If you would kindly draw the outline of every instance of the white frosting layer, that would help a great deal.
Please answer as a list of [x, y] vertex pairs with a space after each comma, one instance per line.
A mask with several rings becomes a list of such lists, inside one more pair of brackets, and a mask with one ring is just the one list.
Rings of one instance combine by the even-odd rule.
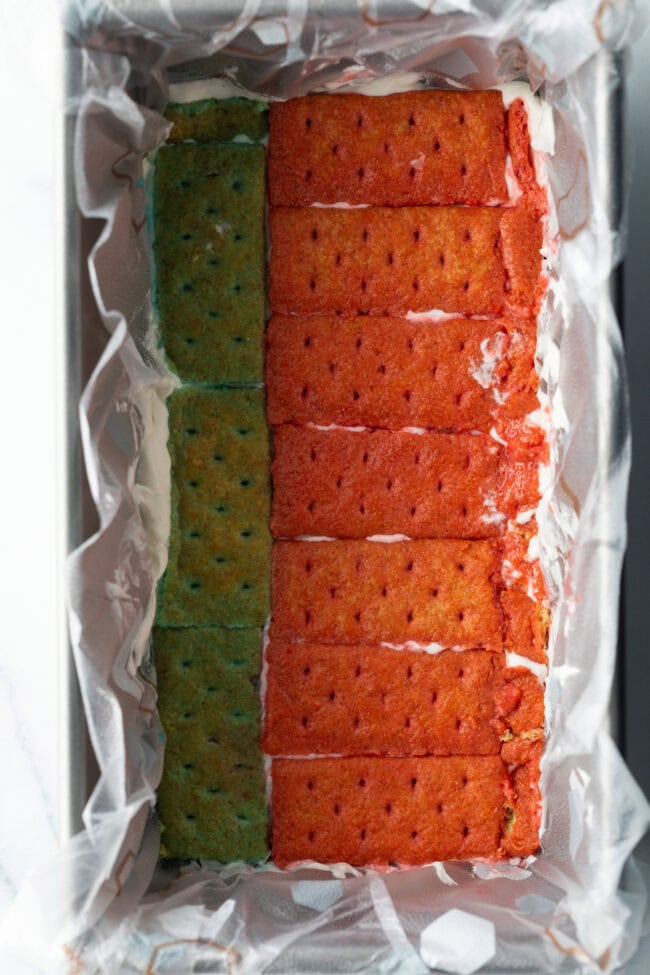
[[393, 643], [386, 641], [381, 641], [380, 646], [399, 651], [405, 650], [410, 651], [423, 652], [434, 655], [447, 650], [462, 651], [470, 648], [462, 646], [444, 646], [436, 642], [425, 644], [412, 640], [408, 640], [403, 643]]
[[441, 323], [459, 317], [452, 313], [446, 312], [439, 309], [431, 309], [426, 311], [420, 312], [407, 311], [405, 316], [408, 321], [414, 322]]
[[496, 441], [503, 446], [507, 446], [507, 442], [499, 435], [494, 425], [489, 431], [489, 435]]
[[334, 209], [340, 209], [351, 210], [368, 208], [369, 204], [362, 203], [358, 204], [353, 204], [343, 201], [332, 203], [327, 203], [315, 202], [308, 205], [313, 208]]
[[404, 541], [412, 541], [411, 537], [404, 534], [395, 533], [397, 534], [378, 534], [367, 537], [366, 541], [379, 542], [389, 544]]
[[531, 660], [528, 658], [513, 652], [506, 652], [506, 662], [508, 667], [524, 667], [528, 669], [537, 676], [540, 682], [544, 683], [548, 676], [548, 668], [544, 665]]
[[522, 195], [523, 192], [514, 171], [511, 155], [508, 153], [506, 157], [505, 179], [508, 192], [508, 196], [510, 205], [514, 206]]
[[346, 83], [342, 85], [337, 83], [328, 85], [326, 89], [346, 92], [347, 91], [374, 97], [381, 97], [387, 95], [423, 89], [424, 76], [420, 73], [412, 72], [402, 72], [383, 78], [378, 78], [363, 82], [354, 78], [358, 71], [363, 71], [364, 69], [354, 66], [347, 72]]
[[502, 360], [507, 342], [507, 336], [501, 331], [483, 340], [480, 346], [482, 357], [480, 361], [476, 360], [471, 363], [471, 375], [480, 386], [485, 389], [491, 389], [495, 400], [499, 404], [503, 403], [506, 397], [499, 389], [500, 379], [496, 372], [497, 367]]
[[498, 509], [495, 495], [490, 493], [485, 495], [483, 504], [487, 510], [481, 517], [481, 521], [486, 524], [501, 524], [506, 518], [505, 514]]
[[549, 105], [531, 91], [530, 87], [525, 82], [511, 82], [497, 87], [502, 93], [504, 104], [506, 110], [516, 99], [521, 99], [526, 107], [528, 118], [528, 124], [531, 146], [534, 151], [549, 154], [554, 154], [555, 134], [552, 111]]
[[238, 97], [256, 101], [271, 101], [267, 97], [259, 95], [241, 87], [229, 79], [225, 78], [213, 78], [172, 84], [169, 89], [171, 102], [182, 104], [213, 98], [218, 99], [226, 99]]

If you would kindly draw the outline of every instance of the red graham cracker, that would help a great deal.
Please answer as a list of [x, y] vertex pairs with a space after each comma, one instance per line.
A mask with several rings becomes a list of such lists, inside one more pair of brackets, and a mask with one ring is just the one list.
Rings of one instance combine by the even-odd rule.
[[[513, 324], [502, 320], [451, 320], [436, 324], [363, 316], [357, 318], [273, 316], [267, 330], [266, 378], [268, 419], [271, 424], [315, 422], [321, 424], [363, 425], [397, 429], [407, 426], [460, 430], [489, 430], [498, 418], [519, 418], [538, 408], [535, 362], [536, 321]], [[494, 376], [498, 402], [492, 387], [483, 388], [475, 376], [487, 356], [495, 359]]]
[[452, 434], [375, 430], [324, 430], [286, 425], [274, 429], [272, 533], [277, 537], [316, 535], [343, 538], [363, 538], [377, 534], [404, 534], [414, 538], [486, 538], [499, 534], [502, 525], [486, 509], [486, 498], [498, 499], [502, 447], [487, 434]]
[[267, 649], [268, 681], [265, 703], [264, 751], [272, 755], [407, 755], [500, 754], [502, 740], [512, 741], [514, 736], [524, 735], [528, 746], [541, 737], [544, 718], [544, 692], [542, 683], [526, 668], [504, 668], [502, 656], [481, 651], [444, 651], [435, 654], [382, 647], [352, 647], [305, 643], [290, 644], [272, 641]]
[[322, 862], [348, 862], [354, 865], [395, 864], [407, 866], [445, 859], [499, 858], [500, 836], [504, 818], [505, 791], [509, 785], [507, 768], [499, 756], [386, 758], [382, 757], [326, 758], [309, 760], [277, 759], [272, 762], [272, 849], [274, 862], [281, 867], [307, 858]]
[[524, 765], [537, 755], [538, 750], [542, 747], [540, 734], [534, 734], [515, 736], [511, 737], [505, 734], [501, 750], [501, 756], [503, 761], [512, 769], [516, 767]]
[[528, 317], [537, 314], [547, 282], [542, 273], [542, 261], [540, 250], [543, 244], [543, 224], [542, 219], [547, 212], [548, 204], [546, 192], [537, 182], [530, 141], [527, 110], [523, 101], [517, 98], [508, 109], [508, 142], [515, 175], [523, 194], [516, 206], [503, 211], [501, 246], [509, 277], [508, 307], [511, 313]]
[[538, 739], [542, 735], [544, 719], [544, 687], [535, 674], [525, 667], [508, 668], [499, 666], [497, 662], [503, 658], [493, 657], [497, 671], [494, 689], [494, 698], [499, 734], [506, 737], [525, 735], [529, 741]]
[[[534, 514], [525, 524], [511, 522], [502, 538], [501, 558], [503, 567], [503, 579], [506, 589], [515, 590], [530, 597], [534, 601], [547, 602], [548, 593], [539, 558], [529, 555], [533, 538], [538, 535], [537, 519]], [[535, 485], [539, 493], [538, 481]]]
[[421, 91], [395, 94], [379, 98], [353, 94], [309, 96], [271, 104], [269, 119], [269, 189], [271, 205], [305, 206], [315, 202], [330, 203], [343, 202], [387, 206], [503, 203], [507, 201], [505, 119], [502, 95], [495, 91], [471, 92]]
[[510, 314], [518, 315], [526, 319], [538, 314], [547, 280], [542, 276], [542, 261], [541, 250], [543, 243], [543, 226], [535, 203], [525, 197], [515, 208], [502, 210], [500, 247], [508, 277], [508, 291], [506, 305]]
[[507, 113], [507, 123], [508, 145], [516, 179], [528, 202], [533, 203], [539, 216], [547, 211], [548, 203], [544, 189], [538, 184], [534, 165], [528, 125], [528, 114], [525, 104], [522, 99], [516, 99], [510, 106]]
[[547, 609], [539, 602], [529, 597], [526, 593], [516, 590], [507, 590], [502, 592], [500, 598], [505, 620], [505, 649], [540, 663], [546, 663], [547, 658], [546, 651], [548, 642], [549, 614]]
[[[548, 462], [549, 455], [548, 444], [544, 431], [538, 426], [518, 421], [497, 424], [498, 435], [506, 442], [505, 452], [508, 460], [504, 473], [501, 502], [503, 509], [511, 513], [521, 510], [528, 511], [536, 507], [540, 499], [539, 473], [541, 465]], [[531, 530], [530, 524], [516, 527], [515, 535], [525, 534], [527, 548]], [[512, 551], [513, 545], [509, 543], [508, 548]], [[505, 557], [512, 555], [510, 550]], [[515, 548], [520, 548], [516, 543]]]
[[271, 636], [276, 639], [348, 644], [404, 643], [410, 640], [426, 644], [435, 642], [447, 647], [502, 649], [501, 616], [495, 578], [499, 565], [499, 549], [493, 541], [464, 541], [444, 539], [386, 543], [363, 541], [333, 541], [329, 542], [279, 541], [273, 545]]
[[496, 698], [500, 691], [500, 713], [506, 707], [521, 708], [522, 693], [516, 685], [509, 695], [503, 692], [504, 683], [500, 669], [494, 666], [495, 655], [482, 651], [444, 651], [436, 654], [379, 647], [348, 647], [307, 644], [272, 643], [267, 650], [268, 674], [264, 744], [265, 751], [271, 755], [354, 754], [404, 755], [500, 754]]
[[537, 535], [537, 524], [534, 518], [525, 525], [510, 525], [509, 531], [503, 536], [501, 544], [502, 575], [506, 587], [500, 596], [504, 622], [504, 643], [505, 649], [540, 663], [546, 663], [550, 615], [545, 603], [547, 599], [547, 590], [538, 558], [530, 559], [528, 555], [531, 540]]
[[501, 845], [505, 856], [526, 856], [536, 853], [539, 847], [539, 832], [541, 820], [541, 794], [539, 784], [542, 741], [535, 741], [523, 747], [504, 746], [502, 757], [504, 761], [517, 766], [510, 773], [510, 786], [508, 802], [509, 809], [506, 823], [503, 830]]
[[[506, 303], [506, 270], [499, 246], [502, 211], [496, 208], [437, 207], [367, 208], [353, 210], [272, 208], [271, 213], [270, 301], [273, 312], [284, 314], [323, 314], [339, 311], [349, 316], [362, 312], [374, 315], [403, 315], [408, 311], [421, 312], [435, 308], [460, 314], [502, 314]], [[511, 279], [526, 256], [517, 250], [528, 245], [525, 234], [512, 232], [507, 262]]]

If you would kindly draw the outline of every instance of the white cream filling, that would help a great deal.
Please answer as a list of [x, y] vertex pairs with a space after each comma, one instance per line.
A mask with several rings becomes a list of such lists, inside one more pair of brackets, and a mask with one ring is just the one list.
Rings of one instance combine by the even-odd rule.
[[517, 514], [515, 518], [515, 522], [520, 525], [527, 524], [534, 516], [536, 512], [536, 508], [532, 508], [521, 511]]
[[483, 504], [487, 511], [487, 512], [481, 515], [481, 521], [486, 524], [500, 524], [507, 519], [504, 513], [498, 509], [495, 496], [493, 493], [489, 493], [484, 496]]
[[315, 423], [309, 420], [305, 425], [308, 428], [315, 429], [320, 431], [341, 430], [345, 430], [348, 432], [359, 432], [370, 431], [372, 428], [364, 426], [347, 426], [334, 423], [325, 425]]
[[515, 174], [512, 159], [510, 153], [507, 153], [506, 160], [505, 176], [509, 205], [513, 207], [524, 193]]
[[353, 204], [343, 201], [339, 201], [334, 203], [327, 203], [315, 202], [308, 205], [312, 208], [333, 209], [338, 209], [351, 210], [368, 208], [370, 205], [365, 203]]
[[489, 430], [489, 435], [497, 442], [502, 445], [507, 447], [507, 442], [499, 434], [496, 428], [494, 426]]
[[390, 544], [405, 541], [410, 541], [412, 540], [410, 536], [403, 534], [396, 533], [394, 534], [379, 534], [368, 536], [366, 539], [367, 541], [384, 543], [385, 544]]
[[347, 91], [374, 97], [381, 97], [392, 94], [411, 92], [415, 90], [421, 90], [424, 86], [425, 77], [422, 73], [410, 72], [402, 72], [386, 77], [373, 79], [366, 81], [361, 81], [355, 76], [367, 70], [353, 65], [345, 74], [343, 83], [334, 82], [326, 85], [325, 89], [329, 91]]
[[500, 379], [495, 371], [503, 358], [508, 337], [502, 332], [497, 332], [481, 341], [480, 347], [482, 356], [481, 360], [472, 360], [470, 375], [483, 389], [491, 389], [496, 403], [500, 405], [507, 399], [506, 394], [499, 389]]
[[517, 667], [524, 667], [531, 671], [538, 679], [542, 684], [548, 679], [548, 668], [546, 665], [533, 661], [522, 655], [508, 651], [506, 653], [506, 663], [508, 667], [516, 668]]
[[514, 568], [511, 561], [507, 559], [502, 560], [502, 577], [507, 588], [518, 581], [521, 578], [522, 574], [520, 570]]
[[505, 108], [508, 109], [515, 100], [521, 99], [526, 107], [531, 148], [537, 153], [554, 154], [555, 138], [555, 132], [552, 111], [551, 107], [538, 96], [532, 92], [528, 84], [524, 82], [510, 82], [496, 87], [501, 91]]
[[407, 311], [405, 317], [408, 321], [416, 323], [421, 322], [433, 323], [438, 324], [459, 317], [453, 313], [447, 312], [437, 309], [431, 309], [426, 311], [420, 312]]
[[434, 642], [425, 644], [417, 641], [408, 640], [401, 643], [394, 643], [387, 641], [380, 641], [379, 645], [396, 651], [405, 651], [423, 652], [431, 655], [435, 655], [448, 650], [458, 652], [466, 651], [474, 647], [457, 645], [447, 646]]
[[250, 91], [240, 86], [228, 78], [212, 78], [187, 82], [174, 83], [169, 86], [170, 101], [179, 104], [184, 104], [207, 99], [218, 99], [243, 98], [260, 102], [268, 102], [274, 100]]

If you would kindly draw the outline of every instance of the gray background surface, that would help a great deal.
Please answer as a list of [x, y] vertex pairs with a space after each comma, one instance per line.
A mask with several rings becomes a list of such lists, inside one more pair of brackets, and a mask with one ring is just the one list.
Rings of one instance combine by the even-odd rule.
[[[625, 108], [625, 154], [627, 168], [632, 167], [629, 187], [627, 251], [622, 271], [622, 320], [629, 372], [633, 444], [633, 461], [628, 508], [628, 549], [624, 573], [622, 616], [622, 647], [620, 677], [622, 731], [621, 744], [631, 770], [646, 793], [650, 795], [650, 631], [650, 317], [649, 311], [650, 283], [650, 29], [646, 31], [634, 46], [629, 62], [624, 96]], [[639, 848], [646, 862], [650, 862], [650, 834]]]
[[[628, 188], [627, 250], [620, 281], [621, 311], [629, 374], [633, 445], [633, 462], [628, 505], [628, 547], [623, 578], [619, 680], [621, 728], [621, 747], [632, 772], [646, 794], [650, 797], [650, 631], [650, 370], [650, 126], [650, 30], [646, 30], [633, 47], [627, 67], [624, 97], [624, 164], [631, 177]], [[645, 936], [636, 957], [625, 967], [626, 975], [647, 975], [650, 971], [650, 936]], [[640, 859], [650, 864], [650, 834], [646, 834], [637, 851]], [[646, 16], [650, 17], [650, 4], [645, 2]]]

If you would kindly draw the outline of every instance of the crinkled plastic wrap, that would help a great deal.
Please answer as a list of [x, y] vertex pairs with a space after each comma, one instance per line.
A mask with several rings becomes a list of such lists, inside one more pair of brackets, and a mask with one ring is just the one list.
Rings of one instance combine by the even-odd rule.
[[[636, 25], [631, 4], [588, 0], [556, 3], [352, 0], [345, 6], [288, 2], [285, 10], [248, 0], [230, 15], [168, 0], [139, 5], [123, 0], [102, 4], [81, 1], [68, 11], [79, 83], [66, 108], [77, 115], [74, 160], [78, 204], [84, 215], [105, 221], [89, 262], [92, 290], [110, 339], [81, 400], [82, 435], [90, 485], [102, 522], [99, 530], [70, 561], [70, 627], [77, 669], [101, 777], [84, 813], [86, 828], [24, 887], [10, 918], [17, 948], [52, 971], [97, 972], [402, 972], [611, 972], [635, 951], [646, 897], [633, 867], [628, 867], [627, 890], [619, 889], [622, 868], [649, 821], [647, 805], [608, 735], [608, 712], [615, 660], [619, 577], [625, 540], [624, 512], [630, 450], [622, 344], [607, 285], [618, 256], [618, 231], [609, 221], [604, 101], [618, 81], [609, 52], [623, 48]], [[556, 151], [545, 159], [552, 205], [550, 233], [559, 240], [540, 323], [541, 390], [552, 416], [550, 472], [540, 511], [541, 558], [552, 595], [552, 628], [546, 696], [546, 744], [542, 769], [544, 811], [541, 855], [523, 862], [442, 864], [379, 874], [342, 865], [282, 872], [272, 866], [158, 865], [159, 833], [153, 809], [164, 749], [149, 642], [157, 580], [164, 569], [169, 521], [169, 474], [165, 398], [176, 383], [162, 364], [152, 326], [143, 159], [167, 134], [163, 111], [171, 82], [224, 75], [252, 92], [276, 99], [406, 74], [400, 84], [482, 88], [526, 78], [553, 112]]]

